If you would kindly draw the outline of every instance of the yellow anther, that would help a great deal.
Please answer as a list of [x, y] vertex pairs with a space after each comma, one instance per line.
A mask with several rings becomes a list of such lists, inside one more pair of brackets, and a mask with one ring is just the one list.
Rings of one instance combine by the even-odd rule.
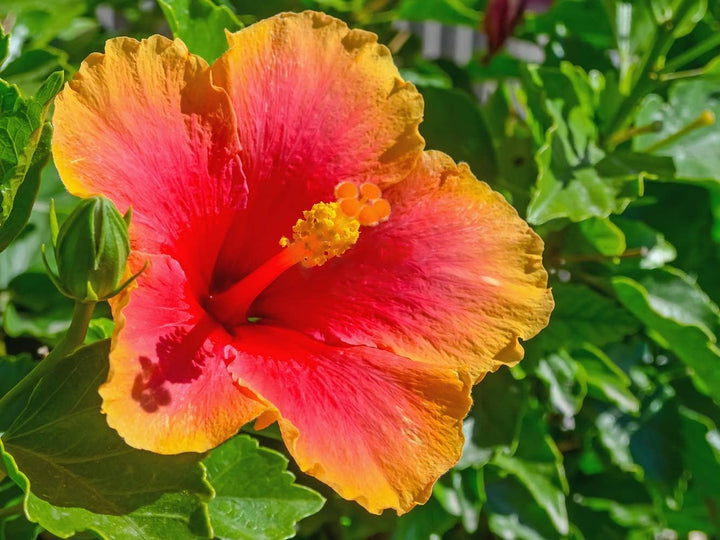
[[293, 228], [293, 237], [292, 244], [286, 237], [280, 240], [281, 245], [299, 250], [302, 264], [307, 267], [322, 265], [330, 259], [341, 255], [356, 243], [359, 237], [360, 222], [356, 219], [345, 214], [341, 209], [339, 202], [331, 203], [317, 203], [309, 210], [303, 212], [303, 219], [299, 219]]
[[306, 267], [321, 266], [330, 259], [342, 255], [356, 243], [359, 237], [360, 226], [374, 226], [388, 219], [390, 212], [390, 205], [386, 200], [381, 198], [381, 190], [376, 184], [366, 183], [359, 187], [351, 182], [342, 182], [336, 186], [334, 192], [338, 201], [330, 203], [317, 203], [309, 210], [303, 212], [303, 218], [298, 220], [294, 226], [292, 240], [284, 237], [280, 239], [280, 245], [292, 250], [292, 257]]
[[240, 280], [225, 290], [213, 292], [206, 306], [209, 311], [228, 328], [246, 324], [252, 315], [251, 308], [260, 293], [286, 271], [299, 263], [308, 268], [325, 264], [329, 259], [341, 256], [358, 241], [361, 226], [373, 226], [388, 219], [390, 212], [390, 204], [382, 198], [380, 189], [374, 184], [364, 184], [359, 187], [351, 182], [344, 182], [335, 187], [336, 202], [320, 202], [303, 212], [303, 218], [298, 220], [293, 227], [292, 239], [284, 237], [279, 240], [282, 249]]

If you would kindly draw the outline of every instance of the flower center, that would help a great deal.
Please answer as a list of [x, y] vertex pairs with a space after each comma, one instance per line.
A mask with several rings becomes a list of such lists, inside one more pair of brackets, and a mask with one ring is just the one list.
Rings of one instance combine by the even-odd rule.
[[361, 226], [374, 226], [387, 220], [390, 214], [390, 205], [383, 197], [380, 189], [376, 184], [366, 183], [359, 186], [351, 182], [342, 182], [335, 187], [336, 202], [314, 204], [312, 208], [303, 212], [303, 217], [296, 222], [292, 230], [292, 239], [282, 237], [279, 242], [283, 249], [227, 290], [210, 296], [205, 308], [228, 328], [248, 323], [248, 310], [258, 295], [287, 270], [297, 264], [310, 268], [323, 265], [330, 259], [341, 256], [358, 241]]

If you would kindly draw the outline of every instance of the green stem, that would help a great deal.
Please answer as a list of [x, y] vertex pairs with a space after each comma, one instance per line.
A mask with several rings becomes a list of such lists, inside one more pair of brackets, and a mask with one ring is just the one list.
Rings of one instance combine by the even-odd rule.
[[0, 519], [7, 516], [20, 515], [23, 511], [23, 503], [19, 503], [9, 507], [4, 508], [0, 508]]
[[676, 132], [656, 142], [641, 151], [645, 153], [652, 153], [675, 142], [690, 133], [698, 129], [712, 125], [715, 123], [715, 116], [713, 112], [709, 110], [704, 110], [697, 118]]
[[85, 303], [77, 301], [75, 303], [72, 321], [65, 335], [47, 357], [37, 364], [35, 368], [0, 399], [0, 410], [10, 404], [19, 396], [33, 388], [41, 378], [51, 371], [56, 364], [84, 343], [88, 328], [96, 303]]
[[654, 121], [646, 125], [628, 128], [619, 131], [607, 138], [607, 146], [610, 150], [614, 150], [618, 145], [640, 135], [652, 133], [657, 133], [661, 131], [663, 126], [662, 122], [658, 121]]
[[682, 22], [692, 5], [692, 0], [684, 0], [675, 13], [672, 21], [668, 21], [658, 27], [658, 33], [652, 47], [645, 57], [640, 72], [630, 93], [618, 109], [609, 125], [607, 132], [614, 133], [626, 127], [633, 120], [634, 112], [642, 100], [653, 88], [659, 76], [655, 72], [655, 66], [658, 60], [666, 55], [674, 41], [674, 31], [677, 23]]
[[663, 71], [666, 73], [671, 73], [682, 67], [715, 48], [720, 46], [720, 33], [714, 33], [711, 37], [678, 55], [667, 63]]
[[682, 79], [701, 76], [706, 73], [706, 67], [683, 71], [678, 71], [670, 73], [666, 73], [660, 74], [659, 79], [662, 82], [669, 82], [669, 81]]

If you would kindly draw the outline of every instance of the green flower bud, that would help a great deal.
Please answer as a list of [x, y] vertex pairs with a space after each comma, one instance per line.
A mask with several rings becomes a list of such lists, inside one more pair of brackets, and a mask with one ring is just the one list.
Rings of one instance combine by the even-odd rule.
[[129, 213], [123, 218], [111, 202], [103, 197], [93, 197], [81, 201], [58, 231], [57, 220], [53, 207], [51, 211], [51, 229], [58, 274], [54, 275], [46, 262], [46, 266], [53, 282], [63, 294], [80, 302], [95, 302], [112, 297], [125, 287], [134, 277], [122, 284], [130, 251], [128, 232]]

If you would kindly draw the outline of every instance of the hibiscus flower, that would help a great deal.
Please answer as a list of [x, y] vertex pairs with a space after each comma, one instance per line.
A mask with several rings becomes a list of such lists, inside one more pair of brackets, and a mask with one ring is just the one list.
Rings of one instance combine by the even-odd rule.
[[428, 499], [434, 482], [458, 460], [463, 446], [462, 421], [471, 404], [470, 390], [485, 374], [523, 357], [518, 340], [529, 338], [546, 325], [553, 304], [541, 258], [542, 243], [504, 199], [441, 152], [424, 152], [418, 129], [424, 105], [415, 87], [401, 79], [388, 50], [374, 36], [321, 13], [281, 14], [228, 36], [229, 50], [210, 67], [181, 43], [157, 35], [140, 42], [126, 37], [109, 40], [104, 53], [90, 55], [56, 101], [54, 158], [64, 183], [75, 196], [105, 195], [123, 212], [132, 206], [130, 272], [149, 264], [132, 288], [110, 302], [116, 322], [108, 380], [100, 389], [107, 421], [131, 446], [165, 454], [206, 451], [228, 439], [252, 419], [259, 429], [277, 420], [287, 447], [301, 468], [377, 514], [387, 507], [403, 512]]

